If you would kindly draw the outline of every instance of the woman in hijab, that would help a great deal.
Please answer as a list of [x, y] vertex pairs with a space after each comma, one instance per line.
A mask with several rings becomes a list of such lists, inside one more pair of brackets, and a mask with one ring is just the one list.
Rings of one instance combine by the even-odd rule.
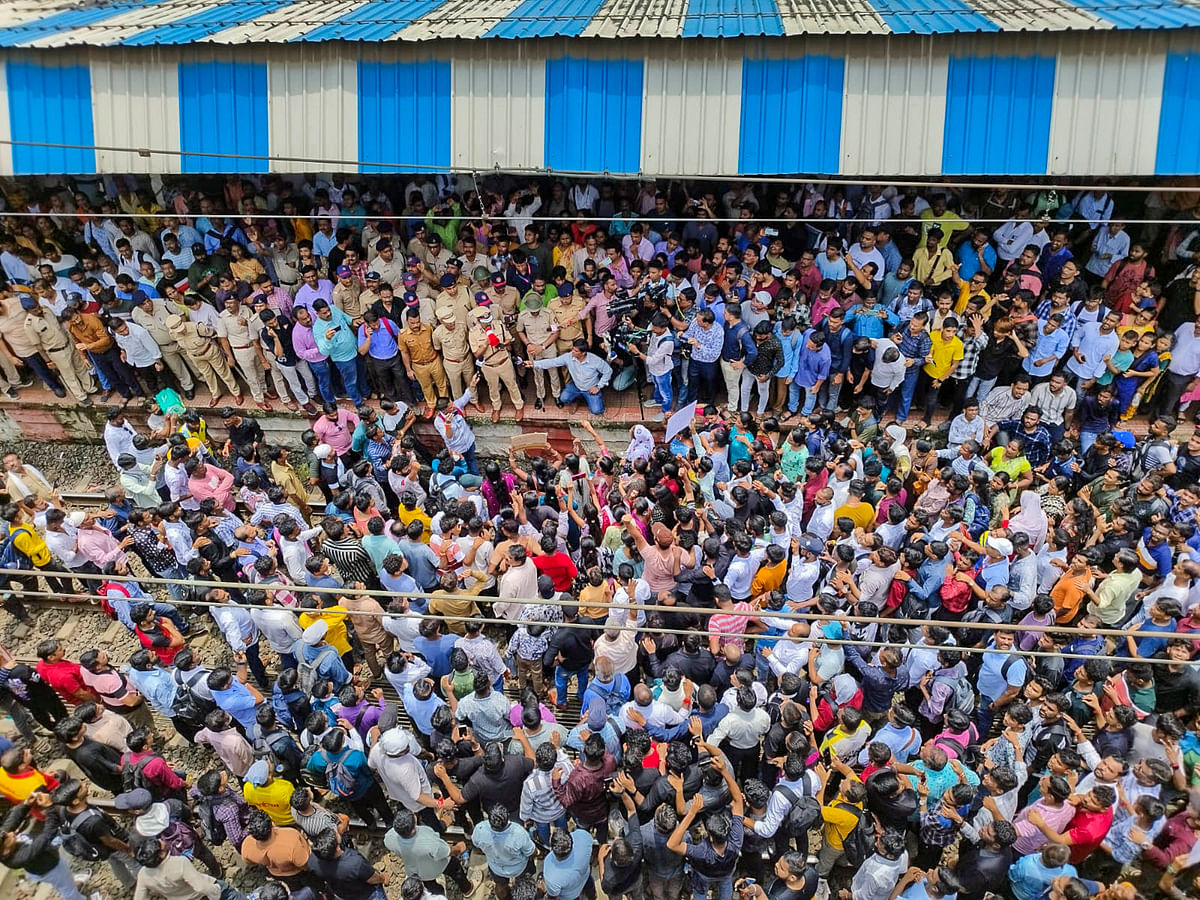
[[638, 424], [632, 427], [631, 436], [631, 441], [625, 455], [626, 462], [631, 463], [641, 460], [649, 460], [653, 452], [654, 446], [654, 440], [648, 429], [644, 425]]
[[853, 676], [842, 672], [830, 681], [831, 690], [827, 693], [810, 698], [809, 706], [814, 730], [820, 732], [827, 730], [833, 726], [837, 720], [838, 711], [845, 706], [850, 706], [861, 710], [863, 694]]
[[1031, 550], [1035, 552], [1041, 547], [1045, 540], [1048, 527], [1048, 518], [1042, 507], [1041, 499], [1035, 491], [1027, 490], [1022, 492], [1019, 499], [1020, 509], [1008, 522], [1007, 530], [1011, 533], [1018, 531], [1026, 533], [1029, 537]]

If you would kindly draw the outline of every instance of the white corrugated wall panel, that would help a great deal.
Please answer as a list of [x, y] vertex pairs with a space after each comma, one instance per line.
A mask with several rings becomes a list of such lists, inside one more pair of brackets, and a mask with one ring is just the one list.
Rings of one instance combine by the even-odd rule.
[[650, 173], [725, 174], [738, 172], [738, 130], [740, 126], [742, 85], [742, 53], [730, 54], [721, 49], [725, 42], [705, 47], [681, 45], [681, 51], [666, 58], [648, 57], [645, 64], [642, 149], [642, 169]]
[[271, 169], [278, 172], [357, 171], [359, 158], [358, 137], [357, 65], [352, 46], [340, 43], [298, 44], [274, 48], [267, 54], [270, 137]]
[[[93, 115], [95, 142], [98, 147], [131, 147], [171, 151], [180, 150], [180, 129], [177, 54], [173, 52], [163, 55], [153, 50], [110, 50], [96, 49], [89, 53], [92, 82]], [[99, 172], [122, 173], [176, 173], [180, 171], [180, 157], [174, 153], [142, 156], [135, 152], [97, 149], [96, 161]]]
[[909, 40], [893, 38], [885, 41], [847, 40], [847, 58], [843, 112], [840, 174], [870, 176], [892, 174], [921, 175], [941, 172], [946, 102], [948, 55], [928, 39]]
[[1164, 76], [1166, 41], [1152, 36], [1122, 32], [1089, 35], [1085, 41], [1065, 35], [1059, 50], [1055, 81], [1055, 101], [1051, 120], [1048, 175], [1093, 175], [1152, 174], [1155, 170], [1156, 145]]
[[0, 175], [13, 175], [12, 145], [6, 142], [11, 139], [9, 104], [7, 78], [7, 69], [3, 55], [0, 55], [0, 141], [4, 142], [0, 144]]
[[[512, 167], [542, 167], [545, 159], [545, 125], [546, 67], [544, 55], [521, 52], [526, 48], [518, 42], [493, 42], [471, 46], [458, 44], [452, 56], [452, 101], [451, 105], [452, 165], [485, 169]], [[578, 133], [566, 137], [571, 140], [583, 140], [585, 135]]]

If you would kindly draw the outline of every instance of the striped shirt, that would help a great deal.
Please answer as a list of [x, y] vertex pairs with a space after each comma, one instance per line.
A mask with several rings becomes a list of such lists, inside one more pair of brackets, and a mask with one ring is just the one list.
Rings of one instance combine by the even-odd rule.
[[972, 338], [964, 337], [962, 341], [963, 347], [963, 357], [953, 372], [951, 378], [958, 380], [964, 380], [972, 377], [975, 373], [981, 350], [988, 344], [988, 338], [986, 334], [981, 333]]
[[713, 614], [709, 621], [709, 634], [718, 637], [721, 648], [731, 643], [742, 644], [744, 639], [740, 638], [727, 637], [731, 635], [744, 634], [751, 618], [752, 606], [747, 602], [736, 602], [732, 607], [735, 612]]
[[1049, 382], [1038, 384], [1028, 395], [1031, 401], [1031, 405], [1037, 406], [1041, 411], [1041, 422], [1047, 425], [1056, 426], [1063, 425], [1066, 411], [1074, 409], [1077, 401], [1076, 392], [1069, 387], [1064, 387], [1057, 395], [1051, 391]]

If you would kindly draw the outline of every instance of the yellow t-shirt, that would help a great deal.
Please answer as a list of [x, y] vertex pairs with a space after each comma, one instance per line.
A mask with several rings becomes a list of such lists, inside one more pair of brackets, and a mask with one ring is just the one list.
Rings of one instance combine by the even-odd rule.
[[[964, 281], [960, 287], [959, 295], [954, 308], [955, 315], [960, 315], [965, 312], [968, 301], [972, 295], [970, 292], [969, 283]], [[991, 299], [988, 291], [982, 290], [973, 296], [980, 297], [985, 304]]]
[[944, 341], [940, 330], [931, 335], [931, 349], [930, 354], [933, 360], [932, 364], [926, 364], [922, 370], [933, 379], [944, 380], [949, 377], [953, 370], [962, 359], [964, 352], [961, 340], [956, 336], [949, 341]]
[[431, 518], [422, 511], [419, 507], [415, 507], [410, 511], [401, 505], [396, 514], [396, 519], [402, 523], [406, 527], [413, 521], [418, 521], [422, 523], [424, 528], [421, 538], [422, 542], [429, 544], [431, 535]]
[[15, 535], [13, 542], [15, 547], [30, 558], [33, 564], [40, 567], [48, 564], [51, 560], [51, 554], [45, 541], [37, 531], [27, 524], [9, 527], [9, 535]]
[[843, 800], [839, 799], [822, 807], [821, 811], [823, 822], [823, 834], [825, 842], [831, 849], [838, 850], [844, 849], [844, 841], [858, 824], [860, 817], [850, 810], [855, 809], [862, 813], [862, 804], [850, 804]]
[[847, 517], [854, 521], [856, 526], [865, 529], [869, 528], [876, 518], [876, 511], [873, 506], [864, 500], [854, 505], [847, 504], [835, 509], [835, 521], [841, 517]]
[[317, 621], [324, 621], [327, 625], [326, 642], [336, 649], [339, 655], [344, 655], [350, 652], [351, 648], [348, 638], [347, 627], [345, 621], [349, 613], [345, 608], [340, 605], [336, 605], [319, 610], [302, 612], [299, 617], [299, 623], [302, 630]]
[[294, 787], [290, 782], [277, 777], [267, 785], [261, 787], [246, 783], [243, 789], [244, 798], [248, 804], [266, 812], [274, 824], [281, 826], [295, 825], [290, 802]]

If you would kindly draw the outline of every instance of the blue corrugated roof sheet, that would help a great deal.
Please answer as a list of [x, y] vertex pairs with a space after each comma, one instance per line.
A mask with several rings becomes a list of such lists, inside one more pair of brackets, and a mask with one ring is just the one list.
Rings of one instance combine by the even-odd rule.
[[[652, 10], [644, 16], [628, 16], [626, 7], [611, 0], [495, 0], [464, 11], [461, 4], [442, 0], [74, 0], [11, 0], [5, 6], [4, 27], [0, 27], [0, 46], [177, 45], [198, 41], [234, 44], [250, 41], [417, 41], [455, 33], [466, 24], [465, 35], [494, 39], [569, 37], [595, 33], [613, 37], [647, 36], [646, 19], [661, 15]], [[932, 34], [1098, 29], [1174, 29], [1200, 26], [1200, 0], [871, 0], [867, 0], [876, 15], [833, 15], [824, 0], [688, 0], [684, 16], [664, 5], [657, 36], [669, 38], [753, 37], [821, 33], [899, 33]]]

